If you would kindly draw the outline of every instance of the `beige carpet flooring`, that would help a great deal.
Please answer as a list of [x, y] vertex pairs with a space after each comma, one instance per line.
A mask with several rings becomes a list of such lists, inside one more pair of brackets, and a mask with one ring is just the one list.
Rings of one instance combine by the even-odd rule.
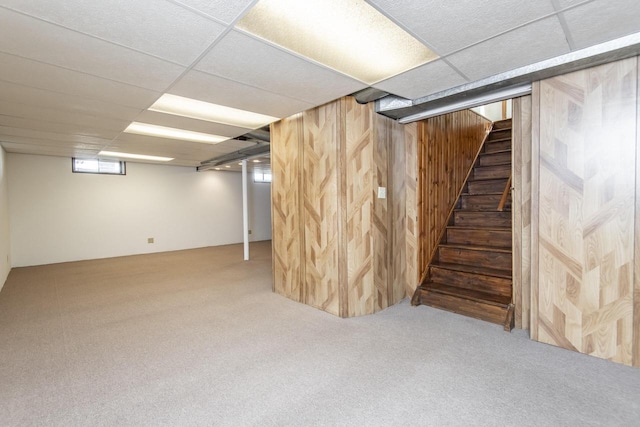
[[505, 333], [497, 326], [425, 307], [410, 307], [407, 301], [375, 315], [344, 320], [271, 293], [270, 242], [252, 244], [252, 261], [243, 262], [241, 245], [14, 269], [0, 294], [0, 425], [5, 426], [379, 426], [503, 426], [640, 426], [640, 370], [529, 341], [525, 332]]

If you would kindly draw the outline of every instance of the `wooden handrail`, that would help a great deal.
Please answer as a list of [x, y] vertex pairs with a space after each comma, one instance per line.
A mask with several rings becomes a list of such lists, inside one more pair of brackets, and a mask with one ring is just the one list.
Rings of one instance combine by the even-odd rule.
[[512, 175], [510, 174], [498, 206], [497, 210], [501, 212], [504, 211], [505, 206], [510, 190], [512, 179]]

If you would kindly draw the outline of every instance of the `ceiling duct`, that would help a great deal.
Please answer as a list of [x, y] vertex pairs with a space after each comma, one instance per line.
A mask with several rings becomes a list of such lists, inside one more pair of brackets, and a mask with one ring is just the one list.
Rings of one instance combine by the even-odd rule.
[[357, 103], [362, 104], [366, 104], [370, 102], [375, 101], [390, 95], [389, 93], [372, 87], [369, 87], [354, 93], [352, 95], [355, 99]]
[[246, 141], [249, 140], [253, 140], [257, 143], [255, 146], [244, 148], [231, 153], [224, 154], [202, 162], [197, 168], [197, 171], [205, 171], [210, 170], [225, 164], [234, 163], [247, 159], [264, 155], [270, 153], [270, 137], [269, 126], [265, 126], [265, 127], [251, 131], [235, 139]]
[[509, 97], [521, 96], [527, 93], [526, 89], [533, 82], [560, 75], [639, 55], [640, 51], [640, 32], [611, 41], [593, 46], [503, 73], [477, 81], [446, 90], [417, 99], [411, 100], [391, 95], [376, 101], [376, 111], [383, 115], [397, 120], [401, 123], [407, 123], [438, 115], [506, 99], [505, 94]]

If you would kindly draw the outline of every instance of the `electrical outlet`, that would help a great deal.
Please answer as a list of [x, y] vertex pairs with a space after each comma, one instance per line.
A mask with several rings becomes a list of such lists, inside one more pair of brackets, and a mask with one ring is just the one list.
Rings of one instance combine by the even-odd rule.
[[248, 234], [251, 235], [252, 234], [252, 230], [248, 230]]
[[386, 187], [378, 187], [378, 198], [381, 199], [385, 199], [386, 197]]
[[155, 238], [151, 237], [147, 239], [149, 244], [153, 244], [154, 243], [154, 239]]

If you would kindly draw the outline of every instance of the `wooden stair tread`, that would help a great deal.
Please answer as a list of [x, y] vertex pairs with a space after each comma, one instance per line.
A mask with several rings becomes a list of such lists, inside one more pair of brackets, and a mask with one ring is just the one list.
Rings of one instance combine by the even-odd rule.
[[512, 275], [510, 271], [479, 266], [473, 266], [461, 264], [448, 263], [440, 262], [436, 262], [431, 264], [432, 267], [468, 273], [488, 276], [502, 278], [512, 280]]
[[456, 249], [460, 249], [478, 251], [492, 252], [509, 253], [513, 252], [511, 248], [486, 246], [475, 245], [457, 244], [445, 243], [441, 243], [437, 246], [447, 248]]
[[[512, 138], [510, 137], [503, 137], [505, 138], [500, 138], [488, 140], [486, 141], [487, 143], [500, 142], [507, 141], [511, 141]], [[505, 130], [507, 129], [499, 129], [499, 131]], [[512, 128], [508, 128], [509, 130]]]
[[460, 230], [472, 230], [493, 231], [511, 231], [511, 227], [500, 227], [494, 226], [484, 227], [478, 228], [480, 227], [463, 226], [450, 225], [446, 226], [447, 229]]
[[[501, 181], [505, 183], [505, 185], [509, 177], [497, 177], [499, 178], [493, 177], [480, 177], [470, 176], [467, 181], [468, 182], [489, 181]], [[485, 194], [490, 194], [488, 193], [482, 193]]]
[[[506, 209], [503, 211], [498, 211], [496, 205], [496, 210], [490, 211], [486, 210], [472, 209], [460, 209], [456, 208], [453, 212], [466, 213], [489, 214], [499, 214], [510, 213], [510, 210]], [[486, 194], [481, 194], [483, 195], [474, 195], [477, 196], [481, 196]]]
[[481, 156], [492, 156], [497, 154], [501, 154], [509, 152], [509, 153], [513, 150], [509, 149], [505, 149], [507, 150], [500, 150], [489, 152], [483, 153], [485, 152], [478, 154]]
[[435, 292], [453, 297], [506, 308], [511, 302], [511, 296], [507, 296], [492, 294], [475, 290], [455, 287], [430, 281], [421, 285], [421, 290], [429, 292]]
[[503, 192], [488, 192], [480, 194], [471, 194], [466, 192], [459, 194], [462, 196], [482, 196], [497, 195], [502, 196]]

